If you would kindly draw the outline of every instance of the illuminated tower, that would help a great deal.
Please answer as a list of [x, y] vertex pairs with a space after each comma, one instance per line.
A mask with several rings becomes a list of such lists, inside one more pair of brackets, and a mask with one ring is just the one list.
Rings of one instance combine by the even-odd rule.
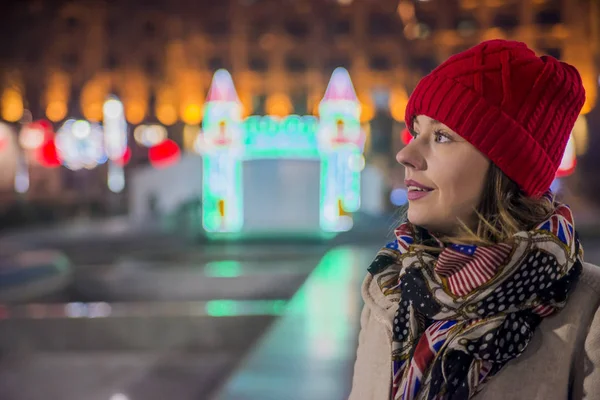
[[197, 148], [203, 156], [203, 225], [207, 232], [236, 232], [241, 229], [243, 222], [243, 202], [241, 196], [241, 165], [243, 146], [241, 113], [242, 107], [234, 86], [231, 76], [226, 70], [218, 70], [214, 75], [205, 104], [202, 131], [198, 137]]
[[365, 138], [360, 125], [360, 118], [361, 106], [347, 70], [343, 68], [337, 68], [333, 73], [325, 94], [319, 106], [320, 122], [317, 134], [320, 151], [322, 155], [321, 210], [321, 227], [326, 231], [344, 231], [352, 228], [352, 221], [350, 213], [357, 211], [360, 206], [360, 172], [364, 166], [364, 160], [362, 153]]

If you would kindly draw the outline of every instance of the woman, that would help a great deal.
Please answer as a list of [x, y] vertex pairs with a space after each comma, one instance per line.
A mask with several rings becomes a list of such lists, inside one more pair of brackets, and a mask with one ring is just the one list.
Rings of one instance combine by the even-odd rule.
[[351, 399], [442, 399], [529, 400], [600, 399], [600, 268], [583, 262], [583, 254], [568, 206], [556, 202], [549, 191], [571, 131], [586, 97], [577, 69], [550, 57], [538, 57], [523, 43], [495, 40], [484, 42], [447, 60], [419, 82], [406, 107], [406, 121], [414, 139], [397, 154], [397, 161], [405, 167], [409, 203], [406, 221], [395, 230], [396, 239], [380, 251], [371, 265], [362, 287], [364, 303]]

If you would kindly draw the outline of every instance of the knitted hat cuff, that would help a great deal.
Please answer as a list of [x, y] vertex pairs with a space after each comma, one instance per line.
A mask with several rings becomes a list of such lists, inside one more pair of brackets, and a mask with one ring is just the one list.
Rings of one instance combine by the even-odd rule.
[[542, 195], [550, 186], [559, 165], [555, 165], [537, 141], [522, 126], [496, 106], [489, 104], [479, 93], [455, 80], [439, 74], [431, 74], [422, 79], [410, 97], [406, 109], [405, 120], [408, 126], [412, 126], [414, 116], [425, 115], [443, 123], [463, 137], [501, 169], [506, 175], [520, 186], [527, 196], [537, 197]]

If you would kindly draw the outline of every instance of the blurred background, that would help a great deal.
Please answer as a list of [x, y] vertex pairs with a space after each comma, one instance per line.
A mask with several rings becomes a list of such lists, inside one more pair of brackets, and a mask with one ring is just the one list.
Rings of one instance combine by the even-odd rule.
[[22, 0], [0, 5], [0, 399], [144, 400], [163, 399], [344, 399], [349, 393], [361, 310], [360, 285], [371, 258], [388, 237], [397, 219], [397, 207], [407, 202], [403, 171], [393, 157], [409, 140], [403, 119], [406, 102], [419, 79], [453, 54], [490, 38], [522, 40], [540, 54], [548, 54], [578, 67], [588, 98], [573, 131], [553, 188], [573, 209], [589, 262], [600, 263], [600, 110], [596, 101], [600, 77], [600, 3], [594, 0], [118, 0]]

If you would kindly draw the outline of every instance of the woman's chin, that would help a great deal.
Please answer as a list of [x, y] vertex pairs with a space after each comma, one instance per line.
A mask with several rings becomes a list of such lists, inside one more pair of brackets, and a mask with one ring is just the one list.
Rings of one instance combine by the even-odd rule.
[[412, 212], [410, 208], [409, 209], [407, 216], [408, 220], [414, 225], [427, 229], [429, 224], [428, 225], [429, 220], [426, 215], [423, 215], [424, 213], [417, 211], [413, 211]]

